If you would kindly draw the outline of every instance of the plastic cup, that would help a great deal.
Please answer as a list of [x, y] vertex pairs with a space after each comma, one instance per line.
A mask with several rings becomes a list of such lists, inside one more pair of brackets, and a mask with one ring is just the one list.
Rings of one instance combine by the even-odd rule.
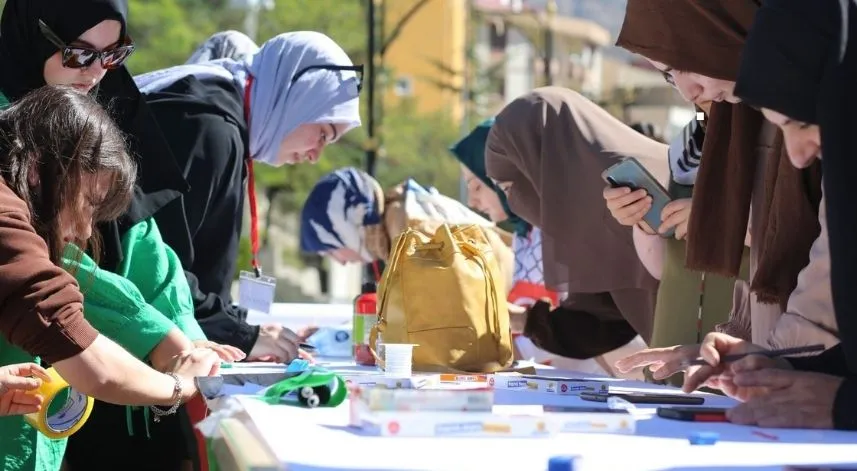
[[396, 344], [384, 343], [384, 357], [385, 361], [384, 368], [384, 375], [388, 377], [403, 378], [409, 378], [412, 374], [412, 362], [413, 348], [418, 345], [412, 344]]

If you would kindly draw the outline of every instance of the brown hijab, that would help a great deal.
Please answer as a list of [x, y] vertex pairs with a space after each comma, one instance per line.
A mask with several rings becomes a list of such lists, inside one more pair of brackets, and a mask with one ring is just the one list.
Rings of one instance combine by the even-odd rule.
[[[712, 103], [700, 167], [695, 186], [689, 229], [687, 264], [689, 268], [735, 277], [740, 270], [758, 155], [757, 147], [764, 118], [758, 111], [745, 104]], [[737, 80], [741, 51], [761, 0], [629, 0], [617, 45], [678, 70], [730, 81]], [[780, 304], [784, 309], [801, 269], [807, 264], [810, 246], [819, 233], [817, 211], [820, 198], [820, 164], [802, 171], [790, 166], [780, 134], [777, 139], [779, 159], [771, 159], [765, 171], [765, 195], [759, 227], [752, 227], [752, 241], [759, 254], [758, 264], [751, 286], [760, 301]]]
[[[634, 248], [631, 229], [618, 224], [608, 211], [602, 197], [603, 186], [602, 172], [623, 157], [634, 157], [662, 182], [668, 179], [667, 147], [636, 132], [590, 101], [573, 91], [557, 87], [539, 88], [511, 102], [497, 117], [487, 139], [486, 150], [487, 173], [495, 181], [512, 184], [508, 196], [511, 209], [528, 222], [542, 229], [543, 258], [545, 282], [549, 288], [570, 293], [605, 293], [628, 289], [642, 289], [656, 293], [658, 285], [641, 264]], [[651, 326], [651, 319], [626, 319], [642, 334]]]

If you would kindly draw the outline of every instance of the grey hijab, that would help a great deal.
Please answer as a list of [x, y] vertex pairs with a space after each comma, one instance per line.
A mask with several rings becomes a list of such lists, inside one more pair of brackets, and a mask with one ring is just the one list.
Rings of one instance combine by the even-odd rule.
[[243, 33], [231, 30], [216, 33], [208, 38], [205, 42], [196, 49], [185, 64], [197, 64], [218, 59], [231, 59], [237, 62], [242, 62], [246, 59], [256, 54], [259, 50], [259, 46], [249, 37]]

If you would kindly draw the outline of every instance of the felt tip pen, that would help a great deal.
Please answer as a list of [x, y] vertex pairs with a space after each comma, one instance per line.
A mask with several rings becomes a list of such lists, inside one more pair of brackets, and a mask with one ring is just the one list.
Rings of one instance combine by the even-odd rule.
[[[749, 355], [761, 355], [769, 358], [808, 353], [820, 352], [825, 350], [825, 346], [821, 344], [807, 346], [782, 349], [752, 352], [744, 353], [740, 354], [726, 355], [721, 358], [720, 363], [722, 364], [734, 362], [740, 360]], [[699, 358], [694, 360], [683, 362], [683, 366], [700, 366], [709, 364], [703, 359]]]

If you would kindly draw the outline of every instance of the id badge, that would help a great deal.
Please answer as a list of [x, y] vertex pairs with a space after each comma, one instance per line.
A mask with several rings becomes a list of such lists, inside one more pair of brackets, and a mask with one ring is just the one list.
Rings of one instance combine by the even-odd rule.
[[270, 314], [270, 310], [274, 299], [276, 284], [275, 278], [267, 276], [256, 276], [254, 272], [241, 271], [239, 279], [239, 305], [249, 310], [257, 311], [266, 314]]

